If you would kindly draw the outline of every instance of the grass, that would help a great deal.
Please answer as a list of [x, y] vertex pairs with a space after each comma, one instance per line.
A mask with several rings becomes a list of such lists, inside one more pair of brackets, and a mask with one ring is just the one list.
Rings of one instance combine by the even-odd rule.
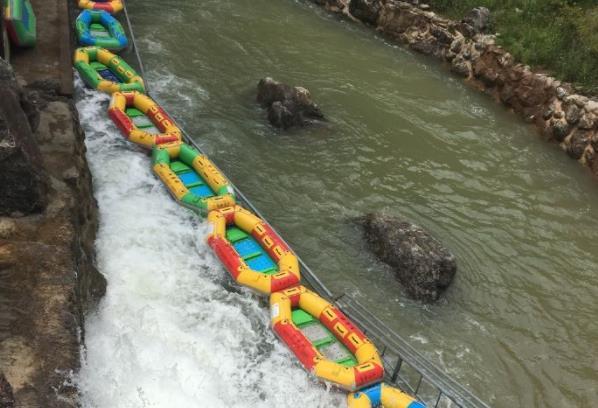
[[560, 79], [571, 82], [586, 92], [598, 94], [598, 1], [594, 0], [428, 0], [427, 2], [439, 13], [455, 19], [461, 19], [471, 9], [478, 6], [485, 6], [491, 10], [492, 30], [499, 33], [498, 42], [514, 55], [518, 60], [530, 65], [547, 71]]

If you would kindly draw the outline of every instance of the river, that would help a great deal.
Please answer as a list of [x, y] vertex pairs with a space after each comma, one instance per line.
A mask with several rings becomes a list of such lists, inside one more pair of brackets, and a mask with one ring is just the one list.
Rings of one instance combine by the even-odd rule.
[[[598, 402], [598, 240], [598, 188], [585, 169], [536, 135], [535, 130], [484, 96], [468, 88], [436, 62], [385, 42], [371, 31], [329, 15], [308, 2], [288, 0], [147, 1], [128, 5], [151, 91], [233, 181], [237, 184], [316, 272], [335, 292], [351, 294], [449, 373], [494, 407], [594, 407]], [[339, 406], [342, 396], [311, 382], [269, 331], [267, 312], [251, 293], [234, 288], [204, 242], [206, 224], [177, 207], [150, 173], [149, 159], [125, 142], [105, 117], [106, 97], [81, 93], [79, 107], [88, 137], [88, 146], [101, 218], [98, 245], [98, 265], [109, 281], [108, 295], [86, 325], [87, 353], [78, 379], [87, 407], [244, 407]], [[459, 270], [451, 288], [437, 304], [424, 306], [407, 298], [390, 270], [369, 254], [354, 218], [378, 210], [402, 216], [427, 228], [457, 255]], [[264, 76], [307, 87], [328, 117], [328, 125], [283, 133], [270, 127], [255, 100], [255, 84]]]

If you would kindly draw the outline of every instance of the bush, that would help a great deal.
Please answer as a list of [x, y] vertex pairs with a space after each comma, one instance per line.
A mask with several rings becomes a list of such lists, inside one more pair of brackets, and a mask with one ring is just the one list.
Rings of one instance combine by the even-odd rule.
[[561, 79], [572, 82], [590, 92], [598, 93], [598, 6], [595, 0], [429, 0], [430, 4], [439, 12], [459, 20], [471, 9], [478, 6], [488, 7], [492, 13], [492, 27], [499, 33], [498, 42], [508, 50], [519, 60], [525, 63], [547, 71]]

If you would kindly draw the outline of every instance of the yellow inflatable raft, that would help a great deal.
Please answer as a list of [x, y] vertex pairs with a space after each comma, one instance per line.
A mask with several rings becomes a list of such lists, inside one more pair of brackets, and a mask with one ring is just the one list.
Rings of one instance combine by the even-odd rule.
[[161, 145], [181, 141], [181, 132], [174, 122], [159, 105], [148, 96], [136, 91], [130, 92], [117, 92], [113, 93], [110, 105], [108, 111], [109, 116], [127, 138], [131, 141], [149, 149], [153, 148], [156, 145]]
[[353, 391], [366, 387], [382, 380], [384, 372], [382, 363], [376, 348], [364, 334], [337, 308], [313, 292], [302, 286], [298, 286], [281, 292], [272, 293], [270, 300], [271, 314], [273, 330], [293, 352], [307, 370], [322, 380], [328, 381], [346, 390]]
[[269, 294], [299, 284], [300, 276], [298, 259], [292, 251], [268, 224], [240, 206], [236, 206], [211, 212], [207, 217], [212, 227], [212, 232], [208, 238], [208, 243], [222, 262], [235, 281], [264, 294]]

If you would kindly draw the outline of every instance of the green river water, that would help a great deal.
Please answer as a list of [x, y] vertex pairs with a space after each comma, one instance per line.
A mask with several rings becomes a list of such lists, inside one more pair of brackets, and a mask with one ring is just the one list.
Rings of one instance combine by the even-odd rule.
[[[128, 5], [153, 94], [182, 123], [211, 157], [246, 194], [333, 291], [351, 293], [422, 352], [491, 405], [498, 407], [593, 407], [598, 405], [598, 187], [586, 171], [552, 144], [542, 141], [533, 129], [488, 98], [473, 91], [436, 62], [385, 42], [369, 30], [337, 19], [307, 2], [288, 0], [211, 0], [197, 1], [149, 0]], [[369, 254], [353, 218], [378, 209], [399, 215], [427, 228], [458, 256], [459, 271], [450, 289], [438, 304], [424, 306], [407, 298], [390, 270]], [[307, 87], [329, 119], [329, 125], [281, 133], [268, 125], [263, 111], [254, 103], [257, 80], [265, 76]]]

